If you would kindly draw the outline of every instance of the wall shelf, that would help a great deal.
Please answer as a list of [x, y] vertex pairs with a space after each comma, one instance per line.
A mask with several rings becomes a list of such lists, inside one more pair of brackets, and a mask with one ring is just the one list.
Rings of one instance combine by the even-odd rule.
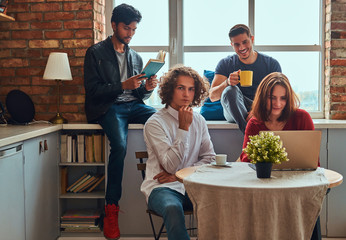
[[2, 13], [0, 13], [0, 21], [14, 21], [16, 20], [12, 17]]

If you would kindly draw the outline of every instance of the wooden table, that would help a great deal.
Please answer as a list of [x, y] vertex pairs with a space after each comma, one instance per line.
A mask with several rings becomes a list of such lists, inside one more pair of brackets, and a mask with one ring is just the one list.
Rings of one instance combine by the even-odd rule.
[[[329, 188], [333, 188], [340, 185], [343, 181], [343, 176], [337, 172], [334, 171], [329, 169], [325, 169], [325, 176], [329, 182]], [[194, 166], [186, 168], [180, 170], [175, 174], [179, 181], [182, 182], [183, 182], [184, 178], [188, 177], [189, 176], [197, 170], [200, 166]]]

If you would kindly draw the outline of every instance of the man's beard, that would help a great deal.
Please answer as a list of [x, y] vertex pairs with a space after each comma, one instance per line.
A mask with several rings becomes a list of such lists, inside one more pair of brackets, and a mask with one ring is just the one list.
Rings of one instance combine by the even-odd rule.
[[246, 57], [241, 56], [243, 57], [239, 57], [244, 60], [250, 59], [249, 58], [253, 55], [254, 55], [253, 47], [250, 47], [247, 52], [248, 54], [248, 56]]
[[116, 34], [114, 34], [117, 40], [121, 43], [126, 45], [130, 42], [126, 42], [125, 39], [126, 38], [121, 38], [117, 32], [114, 33]]

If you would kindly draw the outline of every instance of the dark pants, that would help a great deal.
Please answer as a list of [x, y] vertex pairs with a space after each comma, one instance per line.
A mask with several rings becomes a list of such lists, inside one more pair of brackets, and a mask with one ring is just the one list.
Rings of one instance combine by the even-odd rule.
[[99, 119], [99, 123], [102, 127], [110, 142], [110, 152], [108, 164], [108, 171], [106, 195], [106, 204], [114, 204], [118, 205], [118, 201], [120, 200], [122, 191], [122, 182], [124, 163], [124, 159], [126, 155], [128, 130], [128, 124], [133, 123], [139, 123], [144, 124], [152, 114], [157, 111], [153, 108], [139, 101], [131, 101], [133, 102], [114, 104], [112, 105], [106, 114]]
[[248, 113], [251, 109], [252, 103], [253, 101], [245, 96], [244, 96], [240, 90], [237, 86], [229, 86], [225, 88], [223, 92], [220, 100], [223, 107], [223, 111], [225, 119], [229, 122], [234, 122], [238, 124], [239, 128], [242, 132], [244, 135], [246, 127], [247, 123], [246, 119], [248, 115]]
[[320, 240], [322, 239], [321, 234], [320, 218], [320, 217], [319, 215], [315, 225], [312, 235], [311, 240]]
[[[320, 216], [319, 215], [315, 225], [312, 235], [311, 240], [320, 240], [322, 239], [321, 232], [320, 220]], [[330, 191], [332, 189], [328, 188], [326, 194], [327, 195]]]

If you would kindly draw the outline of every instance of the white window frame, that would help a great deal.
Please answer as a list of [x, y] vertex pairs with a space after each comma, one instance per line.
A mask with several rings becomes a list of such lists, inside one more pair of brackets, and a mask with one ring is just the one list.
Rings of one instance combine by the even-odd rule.
[[[173, 66], [178, 63], [184, 63], [184, 52], [234, 52], [233, 48], [229, 45], [201, 46], [184, 46], [183, 35], [184, 22], [183, 17], [183, 0], [169, 0], [169, 46], [135, 46], [131, 45], [131, 47], [138, 52], [158, 52], [160, 49], [169, 52], [169, 67]], [[324, 62], [325, 56], [324, 51], [325, 33], [325, 0], [320, 0], [320, 11], [319, 9], [321, 25], [320, 26], [320, 45], [258, 45], [254, 44], [255, 49], [260, 52], [280, 52], [284, 51], [289, 52], [319, 52], [321, 56], [319, 62], [319, 96], [320, 101], [319, 103], [319, 110], [309, 112], [312, 118], [324, 118]], [[109, 23], [115, 0], [106, 0], [106, 23], [107, 35], [113, 34]], [[256, 27], [254, 18], [255, 10], [255, 0], [248, 0], [249, 12], [249, 18], [248, 20], [250, 29], [255, 33], [255, 27]], [[154, 106], [153, 107], [159, 108], [162, 106]]]

